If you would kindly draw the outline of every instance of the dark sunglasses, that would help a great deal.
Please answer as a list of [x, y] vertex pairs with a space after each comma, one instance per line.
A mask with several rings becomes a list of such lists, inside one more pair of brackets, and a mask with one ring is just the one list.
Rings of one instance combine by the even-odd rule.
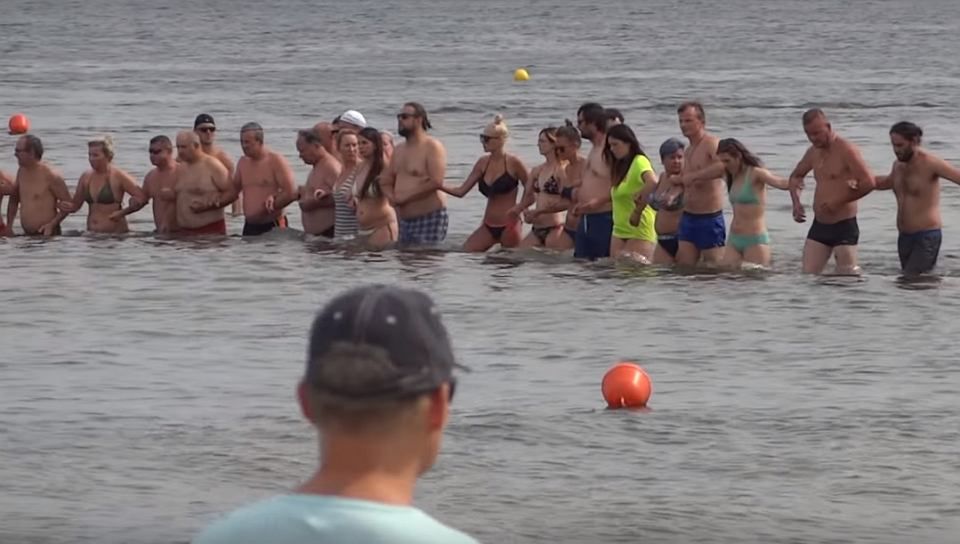
[[486, 143], [490, 141], [491, 140], [499, 138], [496, 136], [488, 136], [486, 135], [482, 134], [479, 136], [481, 143]]
[[197, 129], [199, 132], [213, 133], [216, 131], [216, 127], [201, 127]]
[[412, 118], [416, 116], [415, 114], [405, 113], [398, 113], [396, 117], [397, 117], [398, 120], [406, 120]]

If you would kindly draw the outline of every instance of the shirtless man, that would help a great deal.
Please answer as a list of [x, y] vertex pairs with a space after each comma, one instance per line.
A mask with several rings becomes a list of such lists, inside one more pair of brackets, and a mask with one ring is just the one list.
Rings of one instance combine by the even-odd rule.
[[322, 145], [330, 156], [338, 160], [336, 141], [333, 123], [327, 122], [320, 122], [313, 126], [314, 133], [319, 137]]
[[940, 177], [960, 185], [960, 169], [921, 148], [922, 129], [912, 122], [898, 122], [890, 128], [890, 139], [896, 159], [889, 175], [876, 177], [876, 190], [893, 190], [897, 201], [898, 252], [903, 272], [911, 276], [931, 272], [937, 263], [942, 237], [942, 223], [940, 209]]
[[[14, 179], [4, 172], [0, 170], [0, 208], [1, 210], [4, 197], [13, 193], [15, 185]], [[0, 236], [13, 235], [12, 228], [8, 230], [1, 217], [0, 220]]]
[[176, 143], [179, 160], [175, 185], [176, 197], [176, 218], [179, 235], [226, 235], [226, 225], [223, 208], [235, 198], [227, 170], [220, 161], [202, 151], [199, 136], [195, 132], [183, 131], [177, 134]]
[[613, 225], [611, 197], [611, 175], [608, 166], [603, 157], [603, 150], [606, 144], [607, 112], [599, 103], [584, 103], [577, 112], [577, 123], [582, 136], [590, 140], [592, 144], [581, 177], [581, 183], [575, 194], [575, 203], [570, 212], [580, 217], [575, 239], [574, 258], [593, 260], [609, 257], [610, 239], [612, 235]]
[[296, 146], [302, 161], [312, 167], [305, 184], [299, 190], [299, 203], [303, 229], [306, 234], [318, 235], [330, 238], [334, 237], [335, 212], [332, 194], [334, 184], [341, 174], [341, 164], [327, 150], [318, 131], [314, 128], [313, 130], [299, 130]]
[[71, 203], [72, 199], [63, 177], [42, 160], [44, 150], [41, 139], [30, 134], [20, 137], [15, 146], [15, 153], [19, 166], [7, 209], [7, 228], [12, 230], [19, 208], [21, 213], [20, 224], [25, 234], [32, 235], [52, 236], [61, 234], [61, 224], [68, 214], [75, 210]]
[[[234, 175], [234, 164], [231, 157], [219, 146], [215, 142], [216, 125], [214, 119], [210, 114], [202, 113], [196, 117], [194, 125], [194, 130], [199, 136], [203, 152], [214, 157], [221, 162], [228, 172], [229, 179], [232, 179]], [[242, 203], [242, 199], [240, 197], [231, 204], [231, 215], [236, 216], [241, 213]]]
[[176, 200], [177, 163], [174, 158], [172, 144], [168, 137], [161, 135], [152, 138], [149, 143], [149, 159], [154, 168], [145, 175], [143, 182], [143, 191], [148, 199], [152, 200], [152, 208], [156, 232], [162, 234], [169, 234], [176, 230], [177, 207]]
[[240, 135], [241, 145], [244, 155], [239, 159], [233, 181], [233, 192], [242, 196], [245, 223], [242, 231], [243, 236], [255, 236], [269, 232], [275, 228], [285, 229], [288, 225], [283, 209], [298, 198], [298, 192], [295, 185], [291, 167], [283, 156], [271, 150], [264, 145], [264, 136], [262, 127], [258, 123], [250, 122], [242, 126]]
[[689, 143], [684, 155], [683, 174], [669, 177], [671, 182], [682, 184], [684, 192], [684, 203], [678, 233], [678, 248], [675, 263], [685, 266], [696, 266], [701, 260], [708, 265], [718, 265], [722, 259], [726, 240], [726, 228], [723, 212], [723, 203], [726, 197], [726, 185], [723, 178], [725, 170], [717, 155], [718, 138], [706, 131], [704, 107], [698, 102], [684, 102], [677, 108], [680, 130]]
[[397, 116], [398, 122], [398, 132], [406, 141], [397, 146], [389, 166], [382, 175], [381, 184], [384, 194], [397, 211], [399, 226], [398, 244], [434, 244], [442, 242], [446, 237], [449, 221], [445, 195], [442, 190], [446, 167], [446, 150], [440, 142], [426, 133], [431, 127], [425, 108], [419, 103], [407, 102]]
[[804, 130], [811, 144], [790, 176], [790, 189], [793, 201], [794, 217], [797, 222], [805, 222], [805, 210], [799, 198], [805, 176], [813, 169], [816, 182], [813, 205], [814, 219], [808, 233], [803, 252], [803, 273], [820, 274], [833, 254], [838, 274], [859, 274], [857, 263], [857, 247], [859, 239], [859, 229], [857, 221], [857, 201], [875, 188], [875, 180], [857, 147], [834, 132], [824, 112], [816, 107], [805, 112], [802, 117]]

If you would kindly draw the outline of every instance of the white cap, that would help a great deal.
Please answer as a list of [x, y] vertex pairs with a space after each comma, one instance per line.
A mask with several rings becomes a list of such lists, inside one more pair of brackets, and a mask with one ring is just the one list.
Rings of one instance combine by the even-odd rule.
[[345, 112], [339, 117], [341, 122], [364, 128], [368, 125], [363, 115], [358, 112], [354, 110], [349, 110]]

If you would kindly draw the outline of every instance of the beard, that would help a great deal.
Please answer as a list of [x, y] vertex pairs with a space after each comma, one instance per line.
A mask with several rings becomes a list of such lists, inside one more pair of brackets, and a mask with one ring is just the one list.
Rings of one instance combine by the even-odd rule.
[[906, 163], [910, 161], [913, 157], [915, 153], [914, 150], [909, 150], [907, 151], [895, 153], [896, 157], [897, 157], [898, 161]]
[[397, 131], [400, 136], [404, 137], [408, 137], [412, 132], [413, 131], [408, 128], [402, 127], [403, 126], [398, 126], [398, 130]]

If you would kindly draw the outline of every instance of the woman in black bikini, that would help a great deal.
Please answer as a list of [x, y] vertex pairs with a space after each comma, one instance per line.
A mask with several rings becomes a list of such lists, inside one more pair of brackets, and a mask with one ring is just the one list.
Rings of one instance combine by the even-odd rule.
[[455, 197], [462, 198], [476, 185], [487, 199], [487, 203], [483, 219], [483, 224], [470, 235], [464, 244], [464, 249], [469, 252], [484, 252], [498, 243], [504, 248], [518, 247], [522, 236], [522, 229], [519, 215], [521, 210], [517, 204], [519, 188], [526, 185], [529, 176], [528, 171], [522, 161], [516, 156], [504, 152], [506, 141], [510, 133], [501, 115], [497, 115], [480, 136], [484, 150], [487, 154], [479, 158], [464, 183], [457, 187], [443, 187], [443, 191]]
[[[532, 169], [521, 207], [524, 211], [524, 221], [531, 225], [531, 230], [521, 243], [522, 248], [557, 246], [562, 243], [564, 218], [562, 213], [570, 204], [561, 197], [561, 186], [559, 180], [567, 163], [558, 159], [555, 149], [557, 128], [549, 127], [542, 130], [538, 137], [538, 150], [545, 158], [545, 162]], [[534, 209], [527, 209], [531, 205], [535, 205]]]
[[[88, 141], [88, 160], [92, 168], [82, 174], [77, 184], [72, 203], [74, 209], [79, 210], [85, 201], [88, 205], [87, 232], [117, 234], [129, 232], [126, 216], [142, 208], [147, 200], [142, 190], [128, 173], [112, 165], [114, 154], [114, 146], [111, 138], [107, 136]], [[121, 207], [125, 193], [131, 195], [128, 208]]]
[[[582, 173], [585, 167], [586, 160], [579, 152], [581, 145], [581, 137], [579, 132], [570, 121], [566, 121], [564, 126], [557, 128], [555, 150], [557, 159], [566, 166], [556, 174], [561, 188], [560, 195], [562, 200], [556, 205], [561, 211], [569, 209], [574, 201], [573, 194], [582, 181]], [[574, 250], [574, 241], [580, 217], [571, 212], [567, 211], [562, 235], [548, 241], [546, 248], [561, 251]]]

